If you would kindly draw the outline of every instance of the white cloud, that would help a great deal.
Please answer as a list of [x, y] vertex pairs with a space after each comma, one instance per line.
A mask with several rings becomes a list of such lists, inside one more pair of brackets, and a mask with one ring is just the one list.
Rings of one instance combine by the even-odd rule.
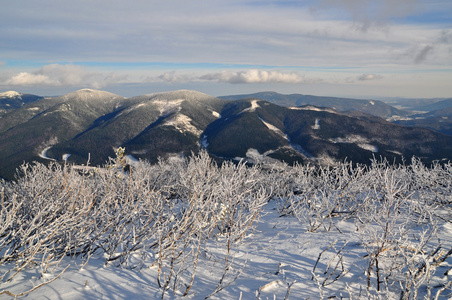
[[52, 86], [86, 86], [94, 88], [101, 88], [109, 84], [119, 82], [124, 82], [127, 76], [119, 76], [114, 73], [110, 73], [106, 74], [98, 72], [93, 72], [88, 70], [84, 67], [70, 64], [63, 65], [59, 64], [49, 64], [51, 65], [46, 65], [33, 72], [21, 72], [16, 75], [12, 76], [4, 82], [5, 85], [22, 86], [33, 86], [37, 85]]
[[58, 82], [49, 78], [48, 76], [41, 74], [35, 74], [24, 72], [20, 72], [20, 73], [14, 76], [13, 76], [4, 83], [7, 85], [14, 85], [18, 86], [27, 85], [57, 85]]
[[276, 71], [271, 71], [252, 69], [253, 70], [236, 71], [225, 71], [214, 73], [207, 74], [200, 77], [200, 79], [205, 80], [210, 80], [219, 82], [234, 83], [300, 83], [304, 82], [304, 78], [298, 74], [293, 72], [288, 73]]
[[[188, 82], [196, 80], [196, 77], [195, 77], [191, 75], [185, 75], [187, 74], [182, 75], [176, 74], [176, 71], [168, 71], [170, 72], [166, 72], [156, 78], [159, 80], [164, 81], [170, 83], [176, 82], [179, 83]], [[154, 81], [154, 79], [151, 79], [151, 81]]]

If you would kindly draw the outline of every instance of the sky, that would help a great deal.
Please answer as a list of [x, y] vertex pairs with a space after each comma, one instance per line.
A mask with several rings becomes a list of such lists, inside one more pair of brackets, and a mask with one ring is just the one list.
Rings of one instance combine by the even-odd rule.
[[402, 97], [407, 98], [437, 98], [452, 97], [452, 1], [448, 0], [265, 0], [193, 0], [189, 1], [119, 0], [18, 0], [0, 2], [0, 92], [10, 90], [47, 96], [64, 94], [83, 88], [106, 90], [127, 97], [158, 92], [185, 89], [195, 90], [215, 96], [250, 93], [263, 91], [360, 98]]

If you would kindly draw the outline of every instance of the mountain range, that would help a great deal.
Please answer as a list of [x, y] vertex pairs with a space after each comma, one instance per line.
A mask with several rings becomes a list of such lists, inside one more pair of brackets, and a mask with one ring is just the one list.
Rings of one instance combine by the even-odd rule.
[[371, 100], [355, 99], [332, 97], [326, 97], [309, 95], [295, 94], [286, 95], [273, 92], [260, 92], [258, 93], [226, 96], [222, 96], [219, 98], [230, 100], [236, 100], [248, 98], [255, 98], [271, 102], [280, 105], [289, 107], [294, 106], [313, 105], [321, 107], [329, 107], [340, 112], [355, 111], [363, 112], [372, 115], [378, 116], [383, 118], [387, 118], [395, 116], [406, 116], [410, 114], [409, 112], [398, 109], [383, 102], [378, 100]]
[[[306, 97], [279, 94], [268, 92], [250, 95], [229, 96], [218, 98], [194, 91], [184, 90], [144, 95], [128, 98], [102, 91], [85, 89], [57, 97], [44, 97], [8, 92], [0, 100], [1, 107], [8, 107], [0, 116], [0, 176], [7, 179], [13, 179], [16, 168], [23, 162], [38, 161], [45, 162], [50, 160], [70, 163], [100, 165], [115, 155], [115, 149], [121, 146], [126, 148], [126, 153], [130, 159], [145, 159], [155, 163], [160, 157], [183, 156], [204, 149], [218, 160], [228, 159], [237, 160], [244, 159], [251, 163], [261, 163], [283, 161], [290, 163], [332, 164], [346, 159], [358, 163], [369, 163], [373, 157], [385, 157], [396, 162], [415, 155], [427, 162], [435, 160], [452, 159], [452, 137], [428, 129], [394, 124], [382, 118], [407, 117], [410, 113], [390, 106], [380, 101], [336, 98]], [[285, 97], [284, 103], [277, 97]]]

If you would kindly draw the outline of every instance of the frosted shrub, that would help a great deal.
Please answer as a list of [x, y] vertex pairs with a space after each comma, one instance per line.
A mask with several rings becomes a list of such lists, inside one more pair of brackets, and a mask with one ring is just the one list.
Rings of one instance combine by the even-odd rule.
[[166, 289], [172, 285], [174, 291], [183, 284], [183, 274], [190, 274], [190, 282], [185, 283], [186, 289], [184, 294], [188, 293], [192, 285], [201, 250], [205, 250], [207, 241], [213, 239], [217, 243], [221, 243], [225, 250], [223, 269], [218, 285], [214, 293], [219, 291], [229, 284], [227, 280], [233, 262], [232, 247], [244, 238], [246, 234], [258, 220], [262, 207], [267, 201], [269, 196], [262, 187], [257, 179], [260, 171], [258, 168], [248, 168], [243, 164], [224, 163], [219, 167], [211, 160], [205, 152], [201, 152], [199, 156], [194, 156], [187, 162], [185, 167], [178, 170], [178, 179], [176, 188], [178, 203], [173, 210], [178, 221], [174, 226], [178, 227], [171, 235], [170, 244], [166, 244], [165, 234], [159, 242], [159, 257], [161, 258], [165, 249], [172, 249], [170, 260], [160, 260], [159, 265], [160, 274], [167, 280], [161, 282], [161, 286]]
[[[452, 249], [444, 249], [437, 234], [439, 222], [451, 222], [452, 170], [450, 163], [442, 164], [436, 163], [429, 167], [425, 166], [415, 157], [410, 165], [391, 165], [385, 160], [373, 160], [371, 166], [352, 166], [350, 162], [328, 167], [319, 167], [297, 166], [280, 173], [282, 180], [271, 179], [284, 186], [277, 194], [280, 216], [294, 216], [305, 225], [308, 232], [336, 229], [341, 232], [338, 223], [345, 220], [351, 220], [356, 225], [356, 235], [366, 253], [367, 267], [364, 271], [366, 275], [367, 297], [377, 297], [394, 293], [399, 293], [403, 299], [416, 299], [421, 286], [430, 296], [433, 290], [430, 281], [433, 277], [442, 278], [436, 268], [452, 254]], [[341, 257], [346, 250], [340, 248], [334, 257]], [[447, 289], [446, 283], [438, 293]]]
[[362, 178], [365, 171], [365, 167], [359, 166], [353, 167], [351, 163], [344, 163], [337, 166], [325, 167], [295, 166], [293, 170], [286, 173], [291, 177], [286, 179], [290, 184], [285, 186], [285, 194], [280, 194], [283, 205], [279, 208], [282, 214], [294, 215], [299, 221], [306, 224], [308, 231], [312, 232], [321, 228], [328, 231], [334, 226], [333, 218], [348, 218], [357, 212], [363, 204], [357, 199], [365, 199], [367, 191], [363, 191], [362, 184]]
[[[313, 269], [313, 280], [317, 280], [321, 294], [324, 287], [337, 285], [348, 272], [349, 245], [356, 245], [366, 261], [366, 267], [358, 271], [366, 296], [375, 298], [397, 294], [403, 299], [415, 299], [421, 291], [429, 297], [438, 297], [452, 286], [449, 282], [434, 286], [432, 282], [440, 278], [439, 265], [452, 256], [452, 249], [443, 248], [441, 237], [437, 235], [439, 222], [451, 222], [452, 168], [451, 163], [426, 166], [414, 158], [410, 165], [391, 165], [386, 161], [373, 161], [371, 166], [356, 166], [351, 163], [343, 163], [332, 166], [297, 165], [268, 168], [229, 162], [217, 164], [203, 151], [185, 160], [160, 160], [155, 166], [142, 161], [129, 168], [125, 165], [124, 148], [119, 148], [116, 156], [101, 168], [55, 164], [25, 164], [19, 169], [16, 182], [0, 182], [0, 295], [24, 295], [59, 277], [66, 268], [64, 257], [69, 256], [82, 261], [81, 268], [93, 257], [105, 259], [105, 264], [138, 270], [154, 267], [162, 298], [169, 294], [187, 296], [194, 294], [197, 273], [200, 268], [211, 271], [217, 283], [207, 298], [217, 294], [237, 280], [246, 266], [238, 263], [237, 250], [260, 219], [262, 209], [270, 200], [274, 201], [281, 217], [294, 217], [305, 226], [307, 232], [342, 233], [341, 225], [346, 222], [356, 230], [346, 238], [355, 237], [355, 244], [344, 239], [321, 252]], [[31, 289], [15, 294], [2, 289], [2, 284], [13, 279], [24, 270], [36, 266], [49, 279]], [[320, 274], [321, 264], [327, 261], [326, 273]]]

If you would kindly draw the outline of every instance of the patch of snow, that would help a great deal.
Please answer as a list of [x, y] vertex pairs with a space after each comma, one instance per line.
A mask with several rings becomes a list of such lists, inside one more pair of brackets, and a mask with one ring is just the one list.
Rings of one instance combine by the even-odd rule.
[[262, 118], [258, 118], [264, 123], [265, 126], [266, 124], [267, 128], [273, 131], [285, 139], [288, 140], [288, 139], [287, 135], [278, 128], [275, 126], [267, 122], [265, 122]]
[[253, 164], [260, 164], [258, 163], [268, 164], [272, 165], [281, 163], [280, 161], [267, 156], [267, 155], [271, 154], [275, 152], [274, 150], [269, 150], [262, 154], [260, 154], [258, 150], [253, 148], [251, 148], [247, 150], [245, 160]]
[[0, 93], [0, 98], [6, 97], [11, 98], [13, 98], [21, 96], [21, 94], [15, 91], [5, 91], [7, 92]]
[[312, 129], [315, 130], [319, 130], [320, 128], [320, 123], [319, 125], [320, 120], [318, 119], [316, 119], [315, 122], [314, 126], [312, 126]]
[[350, 143], [355, 144], [359, 147], [365, 150], [367, 150], [375, 153], [378, 152], [378, 147], [370, 144], [368, 140], [364, 137], [357, 135], [349, 135], [344, 138], [338, 137], [339, 138], [330, 139], [330, 142], [337, 143]]
[[372, 105], [375, 105], [375, 102], [371, 100], [368, 102]]
[[200, 140], [200, 146], [205, 149], [207, 149], [209, 144], [208, 145], [207, 139], [207, 135], [203, 135], [201, 139]]
[[170, 114], [175, 113], [180, 111], [181, 107], [180, 108], [181, 103], [185, 101], [184, 99], [168, 100], [160, 99], [156, 99], [151, 102], [151, 103], [156, 106], [160, 113], [160, 116], [166, 116]]
[[212, 115], [218, 118], [221, 118], [221, 116], [218, 112], [214, 111], [212, 111]]
[[72, 154], [63, 154], [62, 156], [62, 160], [67, 161], [68, 159], [71, 155]]
[[365, 150], [372, 151], [370, 152], [377, 153], [378, 151], [378, 147], [370, 144], [365, 144], [359, 143], [361, 144], [357, 144], [357, 146]]
[[402, 156], [402, 153], [398, 151], [392, 150], [386, 150], [389, 152]]
[[259, 101], [257, 100], [252, 100], [251, 102], [251, 106], [248, 108], [244, 109], [241, 113], [248, 112], [253, 112], [257, 109], [255, 108], [260, 108], [260, 107], [257, 102]]
[[41, 109], [38, 107], [29, 107], [31, 108], [27, 108], [27, 110], [31, 111], [35, 111]]
[[70, 105], [65, 103], [66, 104], [62, 104], [58, 110], [59, 111], [66, 112], [64, 111], [69, 111], [71, 110], [71, 106]]
[[390, 117], [385, 120], [389, 122], [400, 121], [408, 121], [414, 119], [410, 117], [401, 116], [397, 115], [394, 115]]
[[164, 123], [163, 125], [169, 126], [173, 126], [174, 127], [182, 133], [184, 132], [188, 132], [192, 133], [197, 136], [200, 136], [203, 132], [191, 124], [192, 119], [187, 116], [183, 114], [175, 114], [167, 119]]
[[53, 147], [51, 146], [49, 146], [45, 148], [38, 154], [39, 156], [40, 157], [47, 160], [56, 161], [56, 160], [47, 156], [47, 151], [51, 148]]
[[134, 166], [138, 164], [139, 162], [139, 160], [131, 155], [129, 154], [125, 156], [126, 162], [128, 164], [132, 166]]
[[291, 143], [290, 142], [290, 146], [293, 147], [291, 148], [298, 152], [304, 156], [308, 158], [314, 158], [313, 155], [312, 155], [301, 146], [297, 144]]
[[332, 113], [339, 114], [336, 110], [328, 108], [321, 108], [309, 105], [301, 107], [288, 107], [289, 109], [294, 110], [306, 110], [322, 112], [327, 112]]

